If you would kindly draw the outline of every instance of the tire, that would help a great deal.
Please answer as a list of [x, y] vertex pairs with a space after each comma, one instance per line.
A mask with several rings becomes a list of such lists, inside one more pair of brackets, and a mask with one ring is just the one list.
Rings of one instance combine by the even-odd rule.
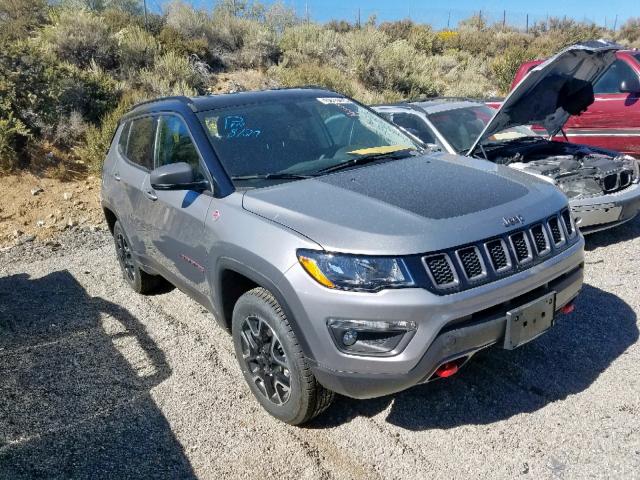
[[143, 271], [139, 266], [132, 252], [129, 240], [119, 221], [116, 221], [113, 230], [113, 235], [116, 251], [116, 253], [123, 277], [129, 286], [137, 293], [147, 295], [158, 293], [163, 293], [170, 290], [168, 282], [162, 277], [149, 274]]
[[[232, 321], [232, 335], [237, 359], [247, 383], [253, 394], [266, 411], [276, 418], [291, 425], [297, 425], [307, 422], [328, 408], [335, 394], [318, 383], [313, 375], [284, 312], [278, 302], [268, 290], [258, 287], [243, 294], [234, 306]], [[288, 379], [288, 392], [286, 387]]]

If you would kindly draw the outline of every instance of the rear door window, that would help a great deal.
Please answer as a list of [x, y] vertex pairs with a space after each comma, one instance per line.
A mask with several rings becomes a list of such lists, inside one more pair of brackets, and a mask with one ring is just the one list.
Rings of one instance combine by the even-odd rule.
[[157, 119], [156, 117], [149, 116], [135, 119], [131, 123], [128, 142], [127, 146], [126, 155], [129, 161], [147, 170], [153, 169], [154, 149]]

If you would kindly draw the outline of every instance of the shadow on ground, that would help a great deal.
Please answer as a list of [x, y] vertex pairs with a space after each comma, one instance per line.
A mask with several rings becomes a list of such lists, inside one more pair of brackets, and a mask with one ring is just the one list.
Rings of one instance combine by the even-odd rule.
[[0, 479], [64, 478], [195, 478], [190, 465], [170, 426], [150, 395], [150, 390], [171, 374], [163, 353], [147, 334], [144, 327], [125, 309], [102, 299], [90, 296], [68, 271], [59, 271], [37, 279], [21, 274], [0, 278]]
[[345, 423], [357, 416], [373, 416], [390, 407], [386, 422], [409, 430], [446, 429], [464, 425], [490, 424], [523, 413], [534, 412], [551, 403], [587, 389], [609, 365], [631, 345], [637, 341], [639, 336], [635, 313], [629, 305], [616, 296], [589, 285], [585, 285], [573, 314], [559, 318], [555, 326], [545, 335], [514, 351], [508, 351], [495, 347], [476, 355], [456, 377], [418, 386], [398, 394], [378, 399], [360, 401], [339, 397], [327, 413], [310, 424], [310, 428], [325, 428]]

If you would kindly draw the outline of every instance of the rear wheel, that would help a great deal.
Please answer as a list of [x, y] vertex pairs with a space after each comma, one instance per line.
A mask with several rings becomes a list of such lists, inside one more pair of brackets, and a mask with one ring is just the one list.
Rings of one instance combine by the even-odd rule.
[[113, 234], [117, 256], [124, 279], [135, 292], [142, 294], [150, 294], [164, 292], [170, 290], [168, 283], [164, 278], [146, 273], [139, 266], [133, 254], [129, 240], [119, 221], [116, 221], [113, 230]]
[[287, 423], [295, 425], [307, 422], [324, 411], [332, 402], [334, 393], [326, 389], [316, 381], [299, 345], [296, 337], [280, 305], [268, 290], [260, 287], [249, 291], [241, 296], [234, 307], [232, 323], [232, 333], [236, 355], [244, 376], [253, 394], [263, 407], [273, 416]]

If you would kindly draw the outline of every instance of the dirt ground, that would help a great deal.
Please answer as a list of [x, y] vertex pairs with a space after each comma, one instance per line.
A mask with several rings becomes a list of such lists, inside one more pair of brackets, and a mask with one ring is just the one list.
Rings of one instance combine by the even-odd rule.
[[640, 218], [616, 229], [587, 237], [585, 283], [574, 313], [561, 319], [547, 334], [513, 352], [495, 348], [477, 355], [456, 377], [365, 402], [339, 397], [323, 415], [304, 427], [290, 427], [269, 417], [253, 398], [237, 365], [230, 336], [218, 327], [212, 315], [178, 290], [147, 297], [135, 294], [122, 279], [108, 232], [81, 228], [65, 229], [57, 238], [58, 248], [37, 240], [0, 250], [0, 480], [65, 479], [340, 479], [571, 479], [575, 478], [640, 479], [640, 346], [639, 339]]
[[18, 175], [0, 176], [0, 190], [2, 197], [0, 204], [0, 248], [32, 241], [36, 239], [44, 240], [51, 239], [60, 232], [70, 228], [81, 227], [99, 229], [103, 224], [103, 216], [100, 206], [100, 181], [98, 177], [90, 176], [82, 180], [64, 182], [56, 179], [38, 177], [30, 173], [23, 173]]

